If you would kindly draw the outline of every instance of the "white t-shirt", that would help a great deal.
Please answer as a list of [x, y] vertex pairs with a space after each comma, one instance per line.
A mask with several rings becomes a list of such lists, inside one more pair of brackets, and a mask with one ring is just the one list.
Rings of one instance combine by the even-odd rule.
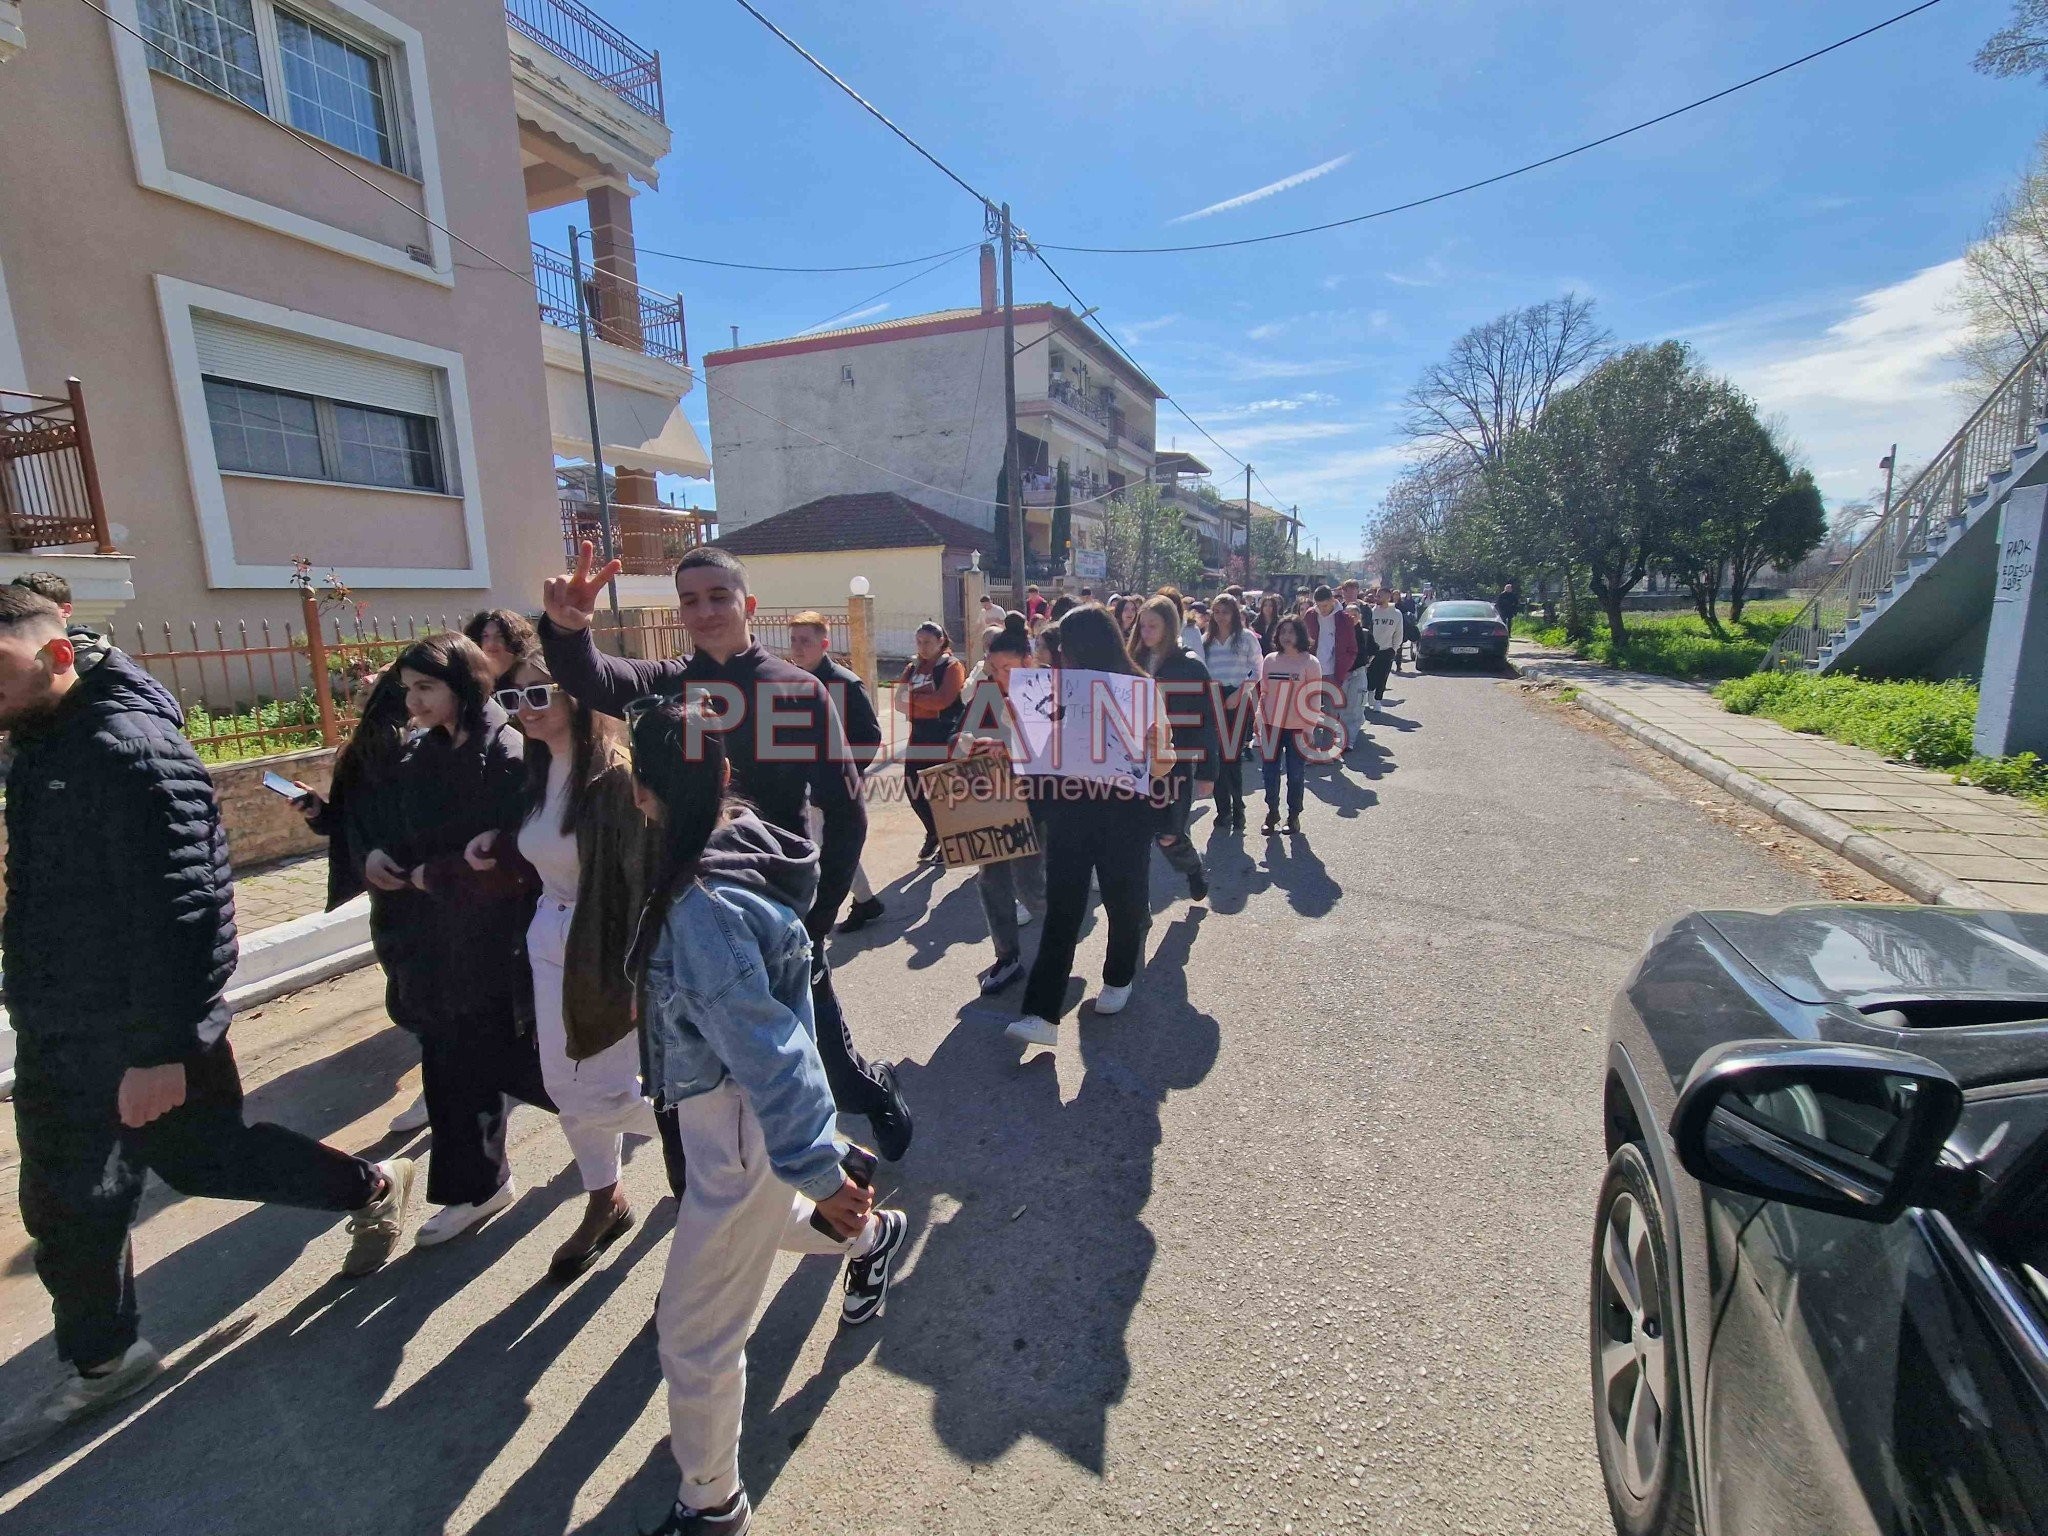
[[545, 800], [539, 810], [521, 825], [518, 835], [518, 851], [540, 874], [545, 898], [564, 905], [574, 905], [577, 897], [580, 866], [575, 835], [559, 830], [567, 798], [572, 760], [567, 754], [554, 756], [550, 763]]
[[1370, 609], [1372, 626], [1375, 643], [1383, 650], [1395, 650], [1402, 644], [1405, 631], [1405, 618], [1397, 607], [1389, 606], [1375, 606]]
[[1334, 671], [1335, 643], [1338, 630], [1339, 610], [1334, 610], [1326, 615], [1316, 609], [1318, 628], [1315, 651], [1322, 675], [1328, 676]]

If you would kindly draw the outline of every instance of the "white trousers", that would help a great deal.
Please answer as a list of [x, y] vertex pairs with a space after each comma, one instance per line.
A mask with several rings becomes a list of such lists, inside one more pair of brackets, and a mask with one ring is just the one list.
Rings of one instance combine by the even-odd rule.
[[688, 1174], [676, 1216], [669, 1259], [656, 1312], [659, 1355], [669, 1396], [672, 1450], [681, 1476], [680, 1501], [694, 1510], [718, 1507], [739, 1490], [738, 1448], [746, 1386], [745, 1348], [777, 1251], [842, 1254], [850, 1245], [822, 1234], [809, 1224], [814, 1204], [778, 1179], [770, 1164], [759, 1123], [737, 1084], [728, 1078], [720, 1087], [677, 1104], [674, 1116]]
[[564, 952], [575, 907], [543, 896], [528, 927], [528, 948], [533, 980], [540, 1062], [544, 1084], [558, 1111], [560, 1128], [570, 1148], [586, 1193], [616, 1185], [621, 1172], [621, 1136], [627, 1132], [654, 1137], [658, 1129], [651, 1105], [641, 1092], [638, 1034], [631, 1033], [594, 1056], [577, 1061], [568, 1056], [563, 1009]]
[[[857, 863], [853, 876], [851, 888], [852, 898], [858, 902], [865, 902], [873, 899], [875, 893], [862, 864]], [[815, 845], [822, 846], [823, 814], [816, 806], [806, 806], [807, 836]]]

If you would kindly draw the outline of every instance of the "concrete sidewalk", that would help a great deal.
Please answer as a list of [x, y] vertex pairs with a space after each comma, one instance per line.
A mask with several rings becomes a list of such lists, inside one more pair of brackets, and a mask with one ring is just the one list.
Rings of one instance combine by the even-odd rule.
[[[1711, 760], [1694, 768], [1722, 765], [1733, 773], [1709, 777], [1921, 899], [1957, 904], [1979, 895], [1982, 905], [2048, 912], [2048, 817], [2023, 801], [1954, 783], [1948, 773], [1912, 767], [1821, 736], [1797, 733], [1767, 719], [1729, 713], [1713, 698], [1710, 685], [1613, 670], [1519, 640], [1511, 643], [1511, 659], [1525, 676], [1573, 685], [1590, 708], [1685, 762], [1684, 747]], [[1763, 793], [1745, 792], [1740, 779], [1762, 786]]]

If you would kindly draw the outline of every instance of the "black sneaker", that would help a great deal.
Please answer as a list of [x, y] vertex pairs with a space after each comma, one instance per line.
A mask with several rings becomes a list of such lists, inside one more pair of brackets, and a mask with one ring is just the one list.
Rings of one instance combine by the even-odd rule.
[[866, 900], [854, 902], [844, 920], [839, 923], [836, 932], [846, 934], [857, 932], [884, 915], [885, 909], [878, 897], [871, 897]]
[[1000, 960], [982, 972], [978, 979], [980, 993], [985, 996], [1001, 991], [1023, 974], [1024, 968], [1020, 955], [1005, 961]]
[[1302, 833], [1302, 829], [1299, 816], [1291, 813], [1286, 820], [1285, 830], [1288, 836], [1297, 836]]
[[751, 1504], [743, 1487], [728, 1503], [715, 1510], [692, 1510], [679, 1502], [673, 1506], [665, 1522], [646, 1536], [745, 1536], [751, 1525]]
[[885, 1161], [900, 1162], [911, 1142], [914, 1128], [911, 1112], [902, 1092], [893, 1067], [885, 1063], [873, 1063], [871, 1071], [888, 1096], [884, 1105], [868, 1115], [876, 1143], [876, 1149]]
[[1187, 874], [1187, 881], [1191, 900], [1200, 902], [1205, 899], [1209, 892], [1209, 884], [1205, 871], [1198, 862]]
[[941, 856], [940, 844], [936, 838], [927, 838], [921, 848], [917, 858], [919, 865], [938, 861]]
[[908, 1225], [906, 1215], [900, 1210], [889, 1209], [876, 1212], [883, 1225], [883, 1235], [875, 1248], [865, 1257], [849, 1260], [845, 1272], [841, 1325], [850, 1327], [864, 1324], [883, 1316], [894, 1262], [906, 1242]]

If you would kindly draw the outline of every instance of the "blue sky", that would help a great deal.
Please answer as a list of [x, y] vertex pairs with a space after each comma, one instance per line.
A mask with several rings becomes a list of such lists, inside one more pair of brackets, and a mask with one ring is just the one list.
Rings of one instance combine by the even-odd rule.
[[[1356, 551], [1362, 522], [1402, 463], [1398, 399], [1422, 367], [1468, 325], [1569, 289], [1590, 295], [1622, 341], [1683, 337], [1778, 415], [1833, 500], [1862, 494], [1894, 437], [1909, 459], [1935, 450], [1967, 413], [1946, 366], [1956, 259], [2048, 124], [2048, 91], [1973, 74], [1968, 59], [2007, 14], [2003, 0], [1950, 0], [1873, 38], [1670, 124], [1496, 188], [1344, 231], [1233, 251], [1175, 257], [1053, 256], [1063, 273], [1163, 385], [1302, 515], [1325, 551]], [[1474, 179], [1668, 109], [1904, 10], [1905, 0], [1482, 3], [1306, 0], [1039, 0], [1029, 6], [760, 0], [761, 7], [1045, 242], [1148, 244], [1237, 236], [1340, 217]], [[821, 265], [911, 257], [976, 239], [979, 209], [728, 0], [599, 0], [605, 16], [663, 56], [674, 150], [635, 213], [642, 247], [738, 260]], [[972, 254], [883, 296], [912, 270], [817, 277], [731, 272], [643, 257], [642, 282], [686, 296], [693, 350], [791, 334], [847, 310], [894, 316], [975, 301]], [[1230, 463], [1163, 406], [1158, 439], [1197, 451], [1223, 476]], [[1019, 300], [1060, 297], [1050, 277], [1027, 260], [1018, 266]], [[535, 235], [559, 246], [571, 209], [537, 217]], [[1241, 205], [1201, 212], [1276, 183], [1292, 183]], [[694, 504], [714, 499], [702, 482], [677, 482]], [[705, 432], [703, 392], [687, 408]]]

